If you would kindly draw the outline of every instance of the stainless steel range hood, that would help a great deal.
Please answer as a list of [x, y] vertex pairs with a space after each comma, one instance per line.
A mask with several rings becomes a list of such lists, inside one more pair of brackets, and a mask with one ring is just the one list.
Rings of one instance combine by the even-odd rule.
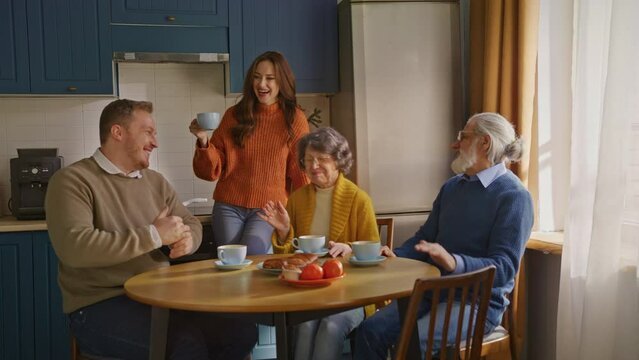
[[116, 62], [128, 62], [151, 63], [225, 63], [229, 61], [229, 54], [225, 53], [171, 53], [165, 52], [161, 53], [151, 52], [113, 52], [113, 60]]

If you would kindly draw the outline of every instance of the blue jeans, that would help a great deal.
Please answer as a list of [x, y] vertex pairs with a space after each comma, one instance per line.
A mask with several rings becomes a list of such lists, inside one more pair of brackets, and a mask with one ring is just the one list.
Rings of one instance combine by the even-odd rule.
[[[383, 308], [360, 324], [357, 330], [354, 358], [357, 360], [386, 359], [388, 350], [398, 341], [401, 329], [397, 302], [393, 301], [390, 305]], [[425, 352], [430, 319], [430, 313], [429, 308], [430, 300], [423, 303], [418, 313], [417, 325], [422, 358]], [[437, 351], [441, 348], [443, 321], [443, 316], [445, 312], [446, 302], [439, 303], [437, 314], [433, 350]], [[448, 343], [454, 342], [460, 304], [455, 301], [450, 318], [448, 333]], [[464, 321], [462, 325], [462, 340], [464, 340], [468, 327], [468, 322]], [[470, 306], [466, 305], [464, 311], [464, 319], [468, 319], [470, 312]], [[485, 334], [493, 330], [487, 322]]]
[[252, 255], [272, 253], [272, 247], [271, 240], [273, 229], [271, 225], [259, 218], [257, 214], [262, 209], [256, 208], [246, 208], [216, 201], [213, 208], [212, 219], [213, 232], [215, 247], [230, 244], [240, 244], [247, 245], [247, 255]]
[[307, 321], [295, 327], [295, 360], [313, 359], [314, 360], [331, 360], [340, 358], [343, 350], [343, 345], [346, 338], [351, 331], [361, 323], [364, 318], [364, 312], [363, 308], [358, 308], [331, 315], [321, 319]]
[[[151, 307], [134, 301], [124, 296], [118, 296], [83, 308], [69, 314], [71, 330], [75, 337], [81, 352], [94, 355], [122, 359], [146, 359], [149, 355]], [[257, 325], [243, 321], [220, 318], [212, 314], [181, 311], [171, 311], [167, 339], [167, 359], [244, 359], [252, 350], [257, 340]]]

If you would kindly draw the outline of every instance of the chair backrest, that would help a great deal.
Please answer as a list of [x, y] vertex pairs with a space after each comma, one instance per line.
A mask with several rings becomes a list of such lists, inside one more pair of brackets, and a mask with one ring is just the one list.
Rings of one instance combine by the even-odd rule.
[[394, 219], [392, 218], [376, 218], [377, 222], [378, 230], [381, 238], [384, 229], [386, 232], [386, 241], [381, 245], [386, 245], [391, 249], [393, 249], [393, 239]]
[[[395, 359], [406, 359], [408, 347], [417, 319], [418, 310], [422, 304], [425, 292], [429, 292], [431, 305], [430, 318], [426, 341], [425, 360], [431, 360], [433, 355], [437, 320], [438, 315], [437, 310], [441, 302], [447, 305], [443, 315], [443, 325], [441, 329], [442, 339], [436, 339], [440, 342], [439, 359], [447, 359], [446, 351], [453, 351], [453, 355], [460, 353], [462, 337], [466, 339], [463, 347], [472, 350], [466, 352], [465, 359], [481, 359], [481, 349], [484, 333], [484, 329], [495, 270], [494, 265], [476, 271], [458, 275], [445, 276], [439, 278], [417, 279], [410, 300], [402, 328]], [[450, 320], [454, 302], [460, 302], [457, 323], [451, 327]], [[454, 332], [454, 343], [448, 344], [449, 330]], [[461, 333], [462, 325], [464, 321], [468, 323], [466, 335]], [[467, 319], [464, 318], [466, 305], [470, 305], [470, 313]]]

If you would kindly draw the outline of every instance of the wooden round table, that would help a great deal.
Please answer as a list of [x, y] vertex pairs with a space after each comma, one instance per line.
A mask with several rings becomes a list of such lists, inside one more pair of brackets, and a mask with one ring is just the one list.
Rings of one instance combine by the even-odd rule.
[[347, 260], [340, 258], [344, 264], [345, 277], [333, 282], [328, 286], [307, 288], [294, 287], [279, 280], [277, 276], [258, 269], [257, 264], [268, 258], [284, 257], [288, 255], [262, 255], [248, 257], [254, 263], [240, 270], [225, 271], [217, 268], [213, 260], [198, 261], [154, 270], [134, 276], [125, 283], [125, 292], [131, 299], [153, 306], [151, 332], [151, 359], [164, 359], [169, 309], [176, 309], [231, 314], [276, 327], [277, 359], [287, 359], [290, 355], [288, 346], [291, 342], [287, 328], [306, 321], [349, 309], [374, 303], [384, 300], [407, 297], [411, 294], [416, 278], [441, 276], [437, 268], [424, 262], [401, 258], [389, 258], [377, 266], [359, 267], [349, 264]]

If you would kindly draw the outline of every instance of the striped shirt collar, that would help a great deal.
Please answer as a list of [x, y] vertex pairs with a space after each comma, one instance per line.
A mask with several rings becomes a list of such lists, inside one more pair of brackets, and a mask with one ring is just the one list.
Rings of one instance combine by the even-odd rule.
[[114, 164], [101, 152], [99, 147], [92, 156], [99, 166], [101, 168], [108, 173], [114, 175], [121, 174], [127, 177], [140, 179], [143, 176], [139, 170], [135, 170], [127, 174], [121, 170]]

